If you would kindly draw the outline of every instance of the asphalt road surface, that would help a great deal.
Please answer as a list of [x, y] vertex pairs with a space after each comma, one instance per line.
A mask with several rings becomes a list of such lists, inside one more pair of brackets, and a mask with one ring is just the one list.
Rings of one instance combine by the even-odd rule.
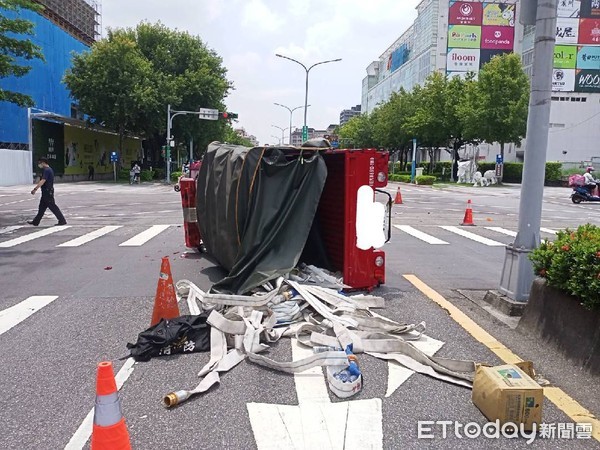
[[[126, 358], [126, 342], [135, 342], [138, 334], [149, 326], [162, 256], [169, 256], [174, 280], [189, 279], [206, 291], [224, 272], [200, 254], [185, 248], [180, 196], [167, 185], [149, 184], [135, 186], [100, 183], [56, 184], [56, 198], [69, 224], [58, 228], [50, 211], [37, 229], [24, 223], [36, 214], [38, 197], [30, 196], [31, 186], [0, 188], [0, 391], [0, 449], [82, 448], [89, 446], [89, 415], [94, 405], [96, 364], [111, 359], [118, 374], [123, 411], [134, 448], [236, 449], [292, 447], [278, 420], [272, 420], [278, 405], [300, 405], [295, 377], [272, 372], [245, 361], [221, 378], [221, 385], [169, 411], [162, 406], [162, 397], [173, 390], [194, 388], [198, 382], [197, 372], [210, 358], [205, 353], [161, 358], [132, 365]], [[584, 409], [600, 414], [599, 378], [583, 373], [542, 343], [518, 333], [509, 319], [493, 316], [468, 298], [498, 287], [506, 245], [517, 230], [518, 201], [521, 194], [518, 186], [480, 188], [450, 187], [436, 188], [401, 185], [403, 204], [394, 206], [392, 241], [386, 245], [386, 284], [375, 292], [387, 299], [383, 315], [405, 323], [427, 322], [427, 335], [444, 343], [436, 355], [496, 364], [503, 362], [432, 299], [442, 296], [519, 357], [532, 360], [540, 373]], [[300, 402], [304, 438], [293, 439], [293, 448], [312, 448], [310, 437], [325, 435], [319, 448], [566, 448], [599, 448], [598, 441], [573, 432], [574, 404], [558, 407], [546, 398], [543, 408], [543, 422], [556, 425], [555, 439], [538, 438], [529, 445], [525, 439], [456, 437], [453, 428], [444, 439], [440, 425], [432, 428], [433, 439], [419, 438], [418, 421], [452, 421], [485, 425], [486, 419], [472, 403], [470, 390], [417, 374], [399, 378], [396, 368], [366, 355], [358, 355], [365, 378], [364, 390], [354, 397], [346, 417], [339, 417], [345, 403], [334, 397], [317, 406]], [[572, 205], [567, 188], [546, 188], [541, 236], [551, 239], [557, 230], [587, 222], [599, 224], [600, 204]], [[341, 433], [336, 429], [312, 430], [310, 423], [316, 409], [347, 426]], [[291, 341], [284, 339], [271, 347], [270, 356], [278, 360], [292, 359]], [[468, 199], [472, 200], [475, 227], [460, 227]], [[352, 436], [366, 436], [365, 440], [353, 440]], [[388, 188], [395, 195], [398, 184]]]

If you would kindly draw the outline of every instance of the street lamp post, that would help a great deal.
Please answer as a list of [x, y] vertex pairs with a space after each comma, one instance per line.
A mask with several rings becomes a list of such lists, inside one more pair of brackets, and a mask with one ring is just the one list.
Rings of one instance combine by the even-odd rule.
[[281, 146], [281, 138], [277, 137], [279, 136], [272, 135], [270, 136], [278, 140], [278, 145]]
[[[285, 105], [278, 103], [275, 102], [274, 105], [280, 106], [286, 109], [290, 112], [289, 133], [289, 145], [292, 145], [292, 120], [293, 112], [298, 109], [303, 107], [303, 105], [293, 108], [292, 109]], [[307, 105], [308, 108], [312, 105]]]
[[303, 141], [307, 130], [307, 119], [308, 97], [308, 84], [309, 74], [310, 70], [316, 66], [328, 63], [341, 61], [342, 59], [340, 58], [318, 62], [314, 64], [307, 68], [304, 64], [294, 59], [280, 54], [276, 54], [277, 57], [283, 58], [294, 62], [298, 64], [303, 67], [306, 73], [305, 86], [305, 95], [304, 112], [303, 135]]
[[[276, 128], [280, 130], [281, 130], [282, 134], [281, 140], [281, 144], [285, 144], [285, 140], [284, 136], [285, 130], [289, 129], [287, 127], [283, 128], [276, 125], [271, 125], [271, 126]], [[291, 139], [289, 143], [291, 146]], [[291, 131], [291, 128], [290, 129]]]

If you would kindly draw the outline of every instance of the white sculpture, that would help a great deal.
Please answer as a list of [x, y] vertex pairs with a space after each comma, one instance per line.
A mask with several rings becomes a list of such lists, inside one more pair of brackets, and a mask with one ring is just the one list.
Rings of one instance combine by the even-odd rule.
[[458, 161], [458, 178], [457, 183], [472, 183], [474, 175], [477, 169], [476, 163], [472, 160], [466, 161]]
[[487, 185], [497, 184], [498, 181], [494, 171], [492, 170], [487, 170], [483, 175], [483, 176], [487, 181]]
[[497, 179], [494, 171], [488, 170], [482, 175], [480, 171], [475, 172], [473, 179], [475, 188], [479, 183], [481, 187], [486, 187], [492, 184], [497, 184]]

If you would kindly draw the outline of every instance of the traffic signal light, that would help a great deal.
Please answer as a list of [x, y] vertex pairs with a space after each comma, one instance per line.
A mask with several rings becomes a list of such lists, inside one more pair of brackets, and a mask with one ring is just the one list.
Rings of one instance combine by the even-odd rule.
[[238, 118], [238, 114], [237, 113], [227, 112], [219, 112], [219, 117], [223, 119], [230, 120], [234, 120]]

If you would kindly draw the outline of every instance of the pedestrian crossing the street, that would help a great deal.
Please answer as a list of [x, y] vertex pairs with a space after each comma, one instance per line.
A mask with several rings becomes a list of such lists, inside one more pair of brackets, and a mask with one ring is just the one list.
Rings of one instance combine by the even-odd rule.
[[[103, 239], [111, 239], [111, 244], [120, 247], [140, 247], [146, 245], [158, 236], [173, 228], [181, 228], [180, 225], [167, 225], [146, 226], [138, 225], [110, 225], [97, 227], [73, 225], [57, 226], [35, 230], [27, 227], [19, 226], [11, 226], [0, 228], [0, 252], [4, 249], [25, 246], [32, 243], [39, 245], [36, 241], [42, 238], [53, 238], [48, 246], [62, 249], [75, 248], [93, 244], [100, 241], [104, 243]], [[516, 230], [499, 227], [471, 227], [467, 228], [458, 226], [434, 225], [415, 226], [394, 224], [395, 236], [400, 239], [411, 239], [429, 245], [455, 245], [460, 242], [466, 240], [489, 247], [502, 247], [509, 243], [507, 236], [513, 238], [517, 235]], [[556, 236], [557, 230], [545, 228], [540, 228], [540, 234], [550, 238]]]

